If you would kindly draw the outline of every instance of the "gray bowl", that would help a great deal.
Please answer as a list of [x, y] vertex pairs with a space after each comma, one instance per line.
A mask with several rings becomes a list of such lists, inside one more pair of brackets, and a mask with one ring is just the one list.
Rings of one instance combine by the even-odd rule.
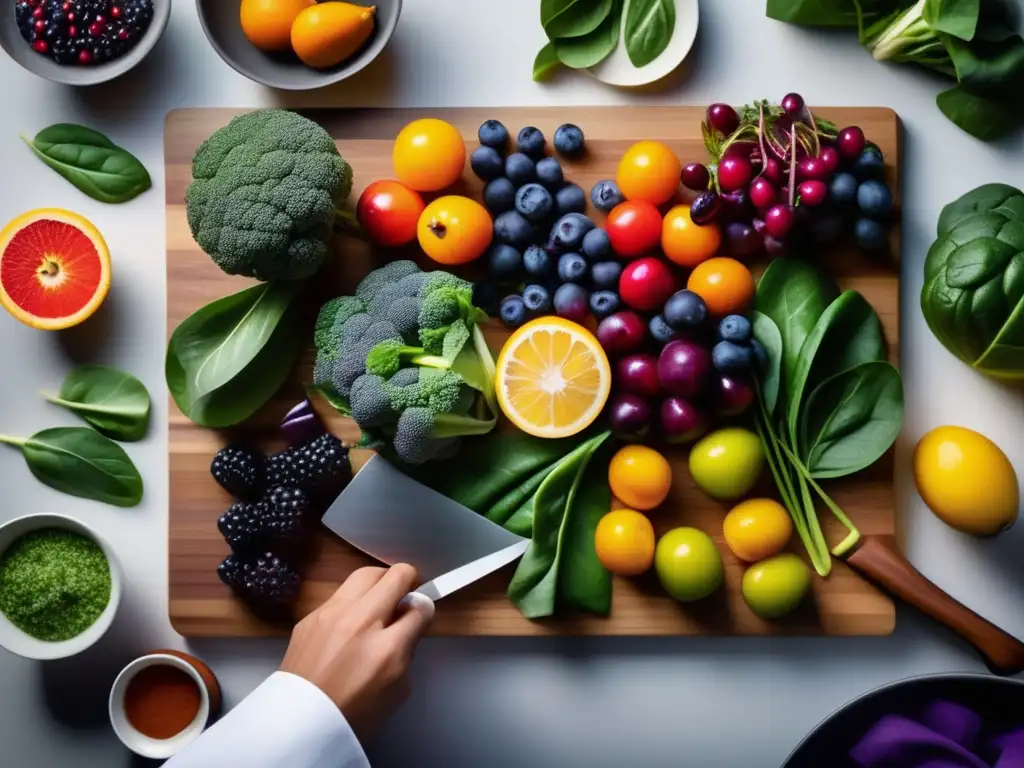
[[211, 44], [224, 61], [234, 69], [252, 80], [270, 87], [285, 90], [311, 90], [339, 82], [357, 73], [377, 58], [392, 36], [397, 25], [402, 7], [402, 0], [355, 0], [355, 4], [376, 7], [374, 32], [369, 40], [357, 54], [333, 68], [321, 70], [308, 67], [292, 54], [265, 54], [250, 43], [242, 31], [239, 15], [241, 0], [196, 0], [201, 25]]
[[36, 53], [23, 38], [17, 26], [14, 0], [0, 0], [0, 46], [15, 61], [28, 71], [54, 82], [76, 86], [89, 86], [109, 81], [127, 72], [145, 58], [163, 34], [170, 15], [171, 0], [153, 0], [154, 17], [143, 36], [130, 51], [113, 61], [91, 66], [60, 65], [46, 56]]

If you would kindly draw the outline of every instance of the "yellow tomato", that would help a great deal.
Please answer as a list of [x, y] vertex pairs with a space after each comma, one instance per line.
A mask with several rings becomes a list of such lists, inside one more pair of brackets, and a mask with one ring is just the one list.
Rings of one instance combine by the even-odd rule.
[[620, 449], [611, 459], [608, 472], [609, 484], [613, 494], [624, 503], [633, 508], [641, 510], [650, 510], [661, 504], [668, 495], [672, 481], [672, 470], [667, 460], [658, 452], [648, 447], [640, 445], [629, 445]]
[[700, 296], [705, 302], [710, 313], [717, 318], [730, 314], [746, 314], [752, 305], [754, 299], [756, 287], [754, 279], [749, 269], [740, 262], [728, 257], [715, 257], [703, 262], [694, 268], [688, 279], [687, 288]]
[[317, 0], [242, 0], [239, 12], [240, 23], [243, 33], [250, 43], [261, 50], [270, 52], [291, 50], [291, 32], [294, 21], [303, 11], [315, 5]]
[[481, 204], [467, 197], [450, 195], [441, 197], [426, 206], [418, 221], [417, 236], [423, 251], [433, 260], [446, 265], [458, 265], [470, 262], [480, 257], [489, 246], [493, 235], [493, 223], [489, 213]]
[[393, 162], [397, 178], [411, 188], [421, 192], [441, 191], [458, 181], [463, 172], [466, 154], [464, 141], [456, 128], [449, 123], [435, 118], [426, 118], [411, 122], [402, 129], [396, 139], [393, 152]]
[[664, 254], [670, 261], [688, 268], [692, 268], [712, 257], [718, 252], [721, 244], [721, 230], [717, 224], [697, 225], [691, 220], [689, 205], [679, 205], [672, 208], [666, 215], [663, 222], [661, 242]]
[[1017, 520], [1020, 500], [1017, 477], [1007, 457], [995, 443], [973, 430], [956, 426], [943, 426], [932, 430], [919, 441], [914, 454], [914, 476], [918, 491], [929, 508], [945, 523], [962, 532], [980, 536], [994, 535], [1010, 527]]
[[657, 205], [667, 202], [675, 193], [680, 182], [681, 164], [674, 152], [662, 142], [647, 140], [632, 145], [622, 157], [617, 172], [616, 181], [622, 194], [629, 200], [645, 200]]
[[642, 513], [628, 509], [620, 509], [608, 513], [599, 521], [595, 534], [595, 549], [598, 559], [609, 572], [622, 576], [637, 576], [649, 570], [653, 562], [655, 550], [655, 536], [652, 524]]
[[740, 559], [747, 562], [755, 562], [779, 553], [786, 545], [791, 537], [793, 529], [791, 518], [783, 506], [771, 499], [759, 498], [745, 501], [737, 505], [726, 515], [723, 525], [723, 532], [726, 543], [735, 555]]

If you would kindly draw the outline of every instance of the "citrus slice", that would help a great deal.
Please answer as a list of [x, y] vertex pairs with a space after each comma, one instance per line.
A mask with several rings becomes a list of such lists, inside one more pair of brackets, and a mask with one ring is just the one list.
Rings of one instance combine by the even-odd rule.
[[92, 315], [105, 299], [110, 285], [111, 273], [109, 250], [100, 232], [85, 218], [70, 211], [59, 209], [35, 209], [15, 218], [0, 233], [0, 305], [21, 322], [39, 330], [58, 330], [77, 325]]
[[608, 398], [611, 385], [611, 370], [606, 354], [595, 337], [581, 325], [556, 317], [542, 317], [527, 323], [511, 335], [499, 354], [496, 375], [496, 393], [501, 410], [513, 424], [526, 433], [543, 438], [556, 438], [574, 435], [589, 426], [600, 414]]

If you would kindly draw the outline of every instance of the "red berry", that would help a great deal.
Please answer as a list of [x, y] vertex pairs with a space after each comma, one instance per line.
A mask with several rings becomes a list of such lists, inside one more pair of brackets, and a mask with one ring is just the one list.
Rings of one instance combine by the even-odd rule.
[[764, 163], [761, 175], [769, 181], [777, 185], [781, 183], [783, 179], [783, 170], [781, 165], [777, 159], [773, 158], [767, 158]]
[[629, 355], [620, 359], [616, 365], [614, 380], [615, 388], [620, 391], [629, 393], [647, 399], [655, 399], [661, 395], [661, 389], [657, 373], [657, 358], [651, 354], [640, 353]]
[[730, 192], [746, 188], [750, 184], [753, 174], [753, 169], [749, 159], [737, 156], [727, 156], [719, 164], [718, 172], [719, 182], [723, 190]]
[[852, 160], [859, 156], [864, 149], [866, 144], [866, 140], [863, 130], [858, 127], [854, 126], [843, 129], [839, 134], [837, 140], [837, 146], [839, 154], [844, 158]]
[[44, 40], [37, 40], [32, 43], [32, 48], [38, 53], [43, 54], [47, 53], [49, 49], [49, 44]]
[[783, 98], [780, 105], [785, 113], [791, 117], [795, 118], [801, 115], [804, 109], [805, 105], [804, 99], [798, 94], [794, 93], [790, 93]]
[[767, 234], [774, 238], [781, 239], [791, 230], [795, 221], [794, 209], [790, 206], [786, 204], [778, 204], [769, 209], [765, 216], [765, 226]]
[[122, 14], [122, 9], [118, 6], [113, 6], [110, 10], [110, 14], [112, 18], [117, 19], [121, 18]]
[[659, 309], [676, 290], [676, 279], [662, 259], [655, 257], [645, 257], [632, 262], [624, 269], [620, 277], [619, 290], [620, 297], [630, 307], [643, 311]]
[[43, 20], [38, 20], [34, 22], [34, 28], [37, 33], [40, 33], [44, 31], [47, 23]]
[[78, 33], [77, 26], [71, 25], [68, 29], [68, 33], [69, 37], [73, 39], [77, 37]]
[[611, 315], [600, 322], [597, 329], [597, 338], [608, 355], [615, 356], [637, 352], [645, 343], [647, 331], [647, 326], [644, 320], [634, 312], [626, 310]]
[[716, 103], [708, 106], [706, 117], [710, 126], [717, 131], [725, 135], [730, 135], [739, 127], [739, 117], [735, 109], [731, 105], [720, 103]]
[[32, 13], [32, 17], [35, 19], [43, 19], [45, 11], [43, 7], [35, 7]]
[[683, 168], [681, 179], [684, 186], [694, 191], [703, 191], [708, 188], [710, 181], [710, 173], [705, 165], [698, 163], [689, 163]]
[[103, 24], [105, 25], [107, 20], [106, 19], [102, 14], [98, 14], [97, 16], [96, 14], [94, 21], [99, 24]]
[[801, 183], [798, 188], [801, 202], [808, 206], [815, 207], [820, 205], [825, 201], [828, 191], [828, 186], [824, 181], [818, 180], [809, 180]]
[[835, 148], [831, 146], [825, 146], [821, 148], [818, 158], [824, 165], [828, 173], [834, 172], [838, 167], [840, 162], [840, 158], [839, 154]]
[[63, 2], [61, 6], [61, 10], [65, 12], [69, 11], [71, 7], [71, 3], [69, 2]]
[[825, 179], [829, 175], [829, 171], [822, 160], [817, 157], [806, 157], [798, 163], [797, 171], [799, 179], [820, 180]]
[[104, 25], [95, 22], [90, 25], [88, 29], [89, 33], [92, 37], [97, 37], [101, 36], [104, 30]]
[[70, 22], [74, 22], [76, 18], [75, 13], [73, 12], [68, 12], [66, 16], [67, 21]]
[[93, 61], [93, 57], [92, 53], [88, 50], [82, 49], [78, 54], [78, 60], [80, 64], [85, 65], [89, 64]]
[[128, 39], [130, 33], [127, 29], [121, 28], [118, 32], [118, 39], [123, 40]]
[[778, 193], [776, 188], [768, 179], [761, 177], [757, 177], [751, 184], [749, 195], [751, 201], [754, 206], [759, 209], [764, 209], [773, 205], [777, 198]]

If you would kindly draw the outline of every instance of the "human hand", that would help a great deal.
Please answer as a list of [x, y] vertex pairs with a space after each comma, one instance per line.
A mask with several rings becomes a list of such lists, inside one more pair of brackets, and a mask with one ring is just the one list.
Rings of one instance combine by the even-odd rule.
[[434, 603], [424, 595], [415, 593], [404, 599], [416, 587], [417, 573], [410, 565], [398, 564], [389, 569], [368, 567], [353, 572], [327, 602], [296, 625], [280, 670], [302, 677], [320, 688], [339, 708], [359, 738], [364, 738], [405, 699], [409, 691], [406, 673], [415, 648], [434, 616]]

